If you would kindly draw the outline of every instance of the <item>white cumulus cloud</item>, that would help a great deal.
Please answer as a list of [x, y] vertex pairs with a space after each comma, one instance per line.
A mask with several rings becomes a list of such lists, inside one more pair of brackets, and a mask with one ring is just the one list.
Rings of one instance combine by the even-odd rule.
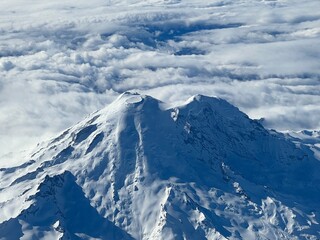
[[258, 0], [232, 1], [212, 1], [208, 3], [197, 0], [163, 1], [129, 1], [121, 0], [65, 1], [59, 0], [37, 1], [23, 1], [13, 0], [0, 2], [0, 155], [9, 152], [31, 147], [38, 142], [59, 132], [80, 120], [87, 114], [103, 107], [111, 102], [119, 93], [129, 90], [150, 94], [172, 104], [181, 103], [190, 96], [198, 93], [225, 98], [253, 118], [265, 118], [264, 126], [281, 130], [320, 129], [320, 29], [320, 16], [314, 9], [320, 9], [319, 0], [298, 1], [294, 0], [262, 1]]

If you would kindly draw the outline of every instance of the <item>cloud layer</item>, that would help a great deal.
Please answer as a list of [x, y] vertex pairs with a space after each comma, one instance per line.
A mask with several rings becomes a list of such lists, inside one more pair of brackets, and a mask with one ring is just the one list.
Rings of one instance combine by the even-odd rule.
[[0, 154], [25, 148], [60, 131], [78, 121], [85, 115], [101, 108], [109, 103], [121, 92], [131, 90], [149, 94], [173, 104], [181, 103], [190, 96], [198, 93], [225, 98], [253, 118], [265, 118], [264, 124], [268, 127], [283, 130], [320, 129], [320, 26], [320, 16], [314, 9], [320, 9], [320, 4], [318, 0], [299, 1], [295, 0], [261, 1], [256, 0], [234, 1], [212, 1], [208, 3], [198, 0], [103, 1], [99, 0], [89, 1], [32, 1], [32, 3], [13, 0], [0, 2]]

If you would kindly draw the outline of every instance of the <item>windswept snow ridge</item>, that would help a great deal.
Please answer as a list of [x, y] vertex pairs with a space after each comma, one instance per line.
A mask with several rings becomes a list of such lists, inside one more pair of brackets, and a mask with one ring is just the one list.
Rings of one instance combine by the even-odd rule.
[[129, 93], [124, 93], [106, 108], [92, 114], [88, 118], [63, 132], [60, 136], [38, 146], [37, 150], [21, 165], [0, 169], [0, 239], [93, 239], [317, 239], [320, 234], [319, 217], [320, 175], [320, 162], [310, 147], [286, 135], [264, 129], [259, 122], [255, 121], [224, 100], [200, 95], [194, 96], [181, 106], [171, 108], [164, 103], [149, 96]]

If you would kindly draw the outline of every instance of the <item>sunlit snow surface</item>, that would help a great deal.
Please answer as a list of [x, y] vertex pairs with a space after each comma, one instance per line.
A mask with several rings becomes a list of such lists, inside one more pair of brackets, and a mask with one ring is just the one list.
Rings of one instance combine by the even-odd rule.
[[222, 97], [235, 104], [253, 118], [265, 118], [264, 125], [281, 130], [320, 129], [320, 105], [320, 47], [320, 2], [316, 0], [278, 0], [271, 1], [245, 0], [241, 1], [157, 0], [137, 1], [85, 0], [32, 0], [9, 0], [0, 2], [0, 154], [27, 148], [75, 123], [85, 115], [105, 106], [123, 91], [135, 89], [171, 103], [180, 103], [185, 99], [196, 93]]
[[[57, 137], [38, 146], [36, 151], [21, 164], [10, 167], [0, 168], [0, 239], [12, 240], [19, 239], [129, 239], [145, 240], [150, 239], [188, 239], [192, 240], [217, 239], [276, 239], [306, 239], [317, 240], [320, 234], [319, 200], [320, 192], [320, 161], [311, 149], [297, 138], [265, 129], [258, 121], [254, 121], [224, 100], [197, 95], [191, 98], [181, 106], [171, 107], [149, 96], [125, 93], [109, 106], [89, 116]], [[306, 132], [298, 136], [316, 133]]]

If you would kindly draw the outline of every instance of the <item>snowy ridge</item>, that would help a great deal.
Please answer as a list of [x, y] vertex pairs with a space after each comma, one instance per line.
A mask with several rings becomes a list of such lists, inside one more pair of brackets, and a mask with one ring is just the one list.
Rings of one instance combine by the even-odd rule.
[[[40, 185], [36, 194], [29, 199], [33, 201], [32, 205], [25, 210], [21, 212], [17, 218], [11, 219], [0, 226], [0, 237], [7, 239], [37, 239], [41, 238], [48, 239], [86, 239], [92, 237], [104, 239], [131, 239], [130, 237], [107, 220], [101, 217], [95, 209], [91, 206], [89, 200], [84, 195], [81, 189], [75, 182], [74, 176], [69, 171], [65, 173], [51, 177], [46, 176], [44, 180]], [[28, 231], [24, 231], [21, 229], [28, 229]]]
[[15, 239], [17, 235], [7, 235], [14, 229], [14, 233], [27, 239], [33, 236], [39, 239], [87, 239], [91, 238], [100, 239], [317, 239], [320, 233], [318, 200], [320, 193], [319, 160], [308, 145], [295, 143], [285, 135], [264, 129], [261, 125], [224, 100], [198, 95], [191, 98], [184, 105], [172, 108], [152, 97], [125, 92], [107, 107], [95, 113], [49, 142], [40, 144], [34, 154], [21, 165], [0, 169], [0, 238]]

